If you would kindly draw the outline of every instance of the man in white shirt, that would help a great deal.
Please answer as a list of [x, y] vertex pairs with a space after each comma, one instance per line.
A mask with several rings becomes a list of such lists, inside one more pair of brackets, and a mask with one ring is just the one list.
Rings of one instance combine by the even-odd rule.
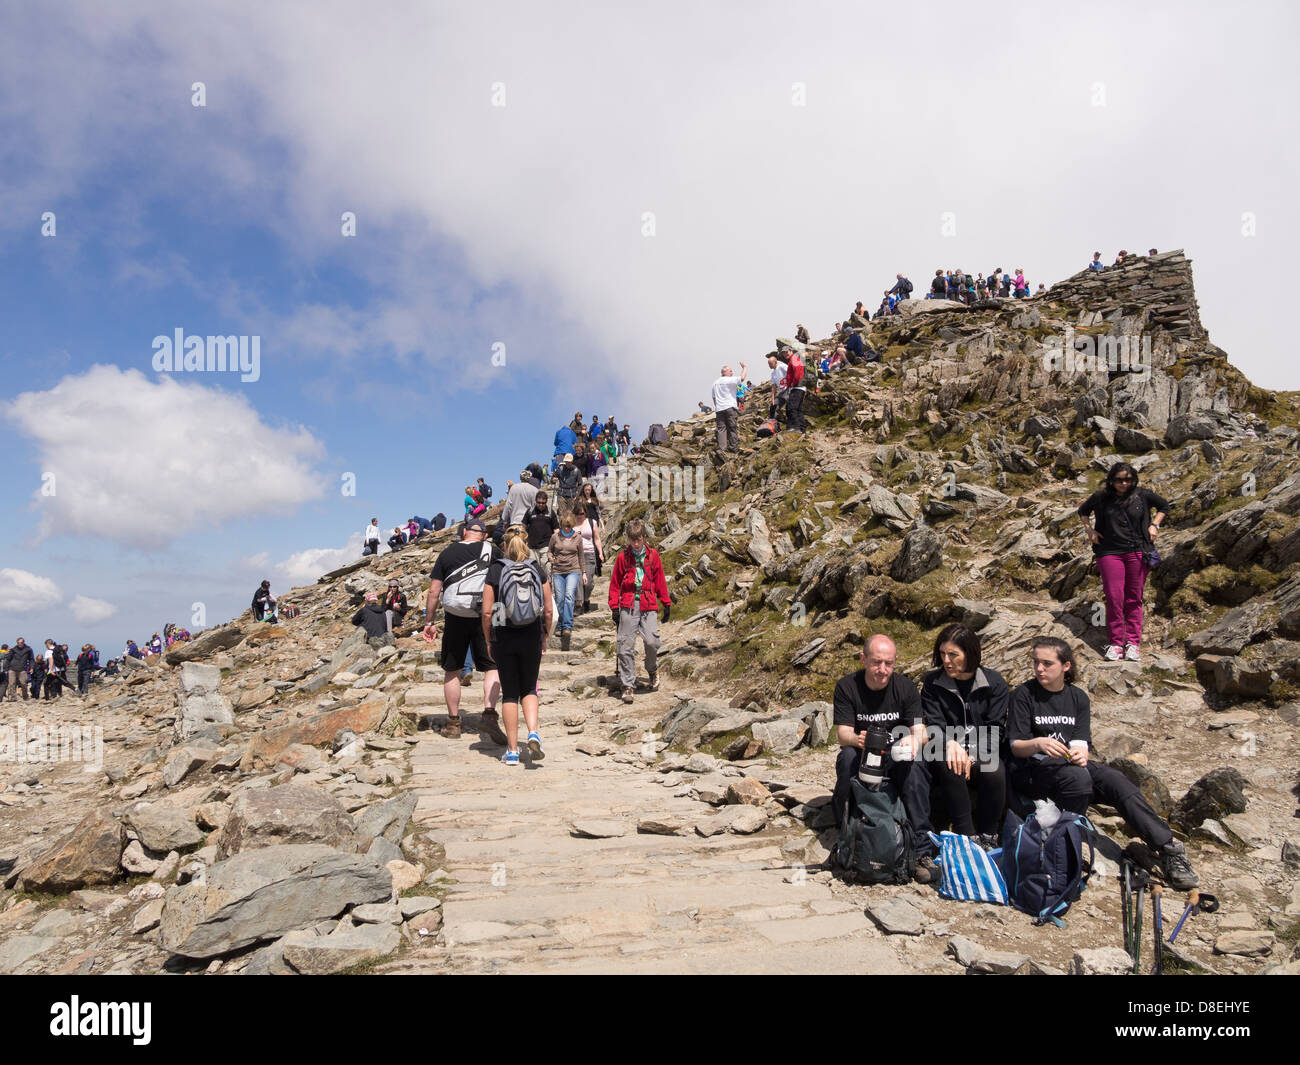
[[767, 362], [771, 371], [770, 379], [771, 385], [771, 398], [769, 410], [769, 418], [775, 418], [779, 417], [780, 408], [785, 404], [786, 395], [783, 385], [787, 370], [787, 364], [781, 361], [775, 353], [768, 353]]
[[739, 448], [737, 388], [743, 383], [747, 364], [740, 362], [740, 376], [735, 376], [731, 366], [725, 364], [721, 369], [721, 375], [712, 385], [712, 397], [717, 429], [718, 450], [737, 452]]
[[507, 528], [512, 525], [521, 524], [526, 516], [535, 507], [538, 486], [533, 483], [527, 471], [523, 471], [519, 483], [508, 483], [508, 491], [501, 518], [502, 522]]
[[378, 554], [381, 537], [377, 518], [372, 518], [371, 524], [365, 528], [364, 539], [363, 555]]

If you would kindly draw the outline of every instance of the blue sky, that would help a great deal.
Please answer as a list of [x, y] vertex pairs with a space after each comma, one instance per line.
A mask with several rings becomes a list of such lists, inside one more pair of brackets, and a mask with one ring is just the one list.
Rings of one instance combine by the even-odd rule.
[[[8, 493], [0, 544], [0, 633], [117, 649], [205, 606], [208, 624], [242, 611], [263, 575], [281, 591], [353, 556], [364, 523], [459, 511], [460, 487], [482, 473], [499, 491], [527, 460], [546, 458], [554, 429], [577, 409], [645, 426], [689, 413], [724, 361], [751, 365], [799, 320], [820, 337], [860, 298], [872, 305], [900, 268], [921, 286], [936, 266], [1024, 268], [1033, 285], [1071, 275], [1097, 250], [1184, 247], [1195, 262], [1202, 317], [1213, 338], [1258, 385], [1300, 388], [1290, 349], [1258, 298], [1294, 271], [1296, 142], [1276, 129], [1268, 103], [1297, 97], [1289, 51], [1297, 16], [1281, 3], [1236, 8], [1231, 41], [1214, 6], [1093, 4], [1083, 13], [1022, 12], [996, 23], [980, 12], [906, 12], [899, 49], [868, 50], [881, 26], [861, 5], [551, 5], [217, 3], [190, 10], [156, 3], [8, 3], [0, 60], [0, 373], [7, 385], [0, 421]], [[260, 377], [154, 372], [152, 338], [175, 331], [260, 337]], [[356, 474], [356, 496], [340, 493], [343, 474]], [[344, 211], [356, 214], [355, 236], [342, 235]]]

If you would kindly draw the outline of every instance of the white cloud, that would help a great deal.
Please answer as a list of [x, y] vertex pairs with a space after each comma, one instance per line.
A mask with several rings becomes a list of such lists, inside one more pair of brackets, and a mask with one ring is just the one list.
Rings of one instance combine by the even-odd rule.
[[342, 548], [313, 548], [297, 552], [275, 566], [274, 574], [294, 586], [313, 583], [323, 574], [338, 568], [361, 557], [363, 545], [362, 533], [353, 533]]
[[104, 600], [78, 595], [71, 602], [69, 606], [75, 618], [83, 624], [91, 625], [105, 620], [117, 612], [116, 606]]
[[264, 551], [241, 559], [238, 564], [243, 568], [254, 570], [265, 570], [270, 564], [270, 556], [269, 552]]
[[29, 613], [53, 607], [62, 601], [62, 594], [54, 581], [20, 569], [4, 568], [0, 570], [0, 610], [16, 613]]
[[152, 381], [137, 371], [96, 365], [84, 374], [65, 377], [47, 392], [22, 394], [0, 410], [37, 448], [40, 474], [53, 473], [53, 495], [36, 494], [41, 538], [54, 534], [91, 535], [145, 547], [165, 545], [193, 528], [213, 526], [243, 516], [289, 511], [324, 494], [324, 482], [311, 466], [323, 453], [323, 447], [305, 428], [284, 429], [267, 426], [244, 395], [164, 376]]

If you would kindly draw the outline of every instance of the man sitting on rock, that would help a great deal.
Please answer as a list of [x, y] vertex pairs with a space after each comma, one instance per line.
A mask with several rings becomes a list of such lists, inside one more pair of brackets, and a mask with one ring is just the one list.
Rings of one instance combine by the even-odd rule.
[[366, 592], [364, 605], [355, 613], [351, 620], [352, 625], [360, 625], [364, 627], [367, 639], [385, 636], [389, 630], [389, 625], [385, 610], [379, 602], [377, 593]]
[[921, 884], [939, 883], [940, 872], [933, 860], [933, 845], [930, 839], [930, 799], [931, 779], [927, 763], [920, 756], [927, 740], [919, 691], [911, 680], [895, 671], [897, 648], [889, 637], [879, 634], [871, 636], [859, 655], [863, 668], [840, 679], [833, 695], [833, 720], [840, 749], [836, 764], [836, 782], [833, 799], [837, 824], [842, 824], [852, 794], [849, 781], [861, 770], [868, 729], [883, 728], [904, 758], [895, 761], [886, 751], [887, 777], [902, 799], [914, 832], [916, 861], [913, 878]]

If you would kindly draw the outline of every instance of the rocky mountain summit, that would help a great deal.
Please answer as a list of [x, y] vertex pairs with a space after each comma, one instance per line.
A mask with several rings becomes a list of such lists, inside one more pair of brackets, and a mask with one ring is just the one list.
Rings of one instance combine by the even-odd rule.
[[[1300, 403], [1253, 387], [1210, 341], [1199, 319], [1189, 260], [1177, 251], [1066, 280], [1031, 300], [905, 301], [891, 318], [852, 321], [881, 360], [823, 377], [807, 402], [811, 432], [756, 439], [767, 405], [761, 389], [743, 413], [741, 454], [716, 454], [710, 416], [670, 423], [668, 444], [647, 446], [627, 473], [705, 468], [703, 497], [640, 499], [635, 476], [603, 508], [611, 551], [631, 518], [645, 519], [663, 558], [675, 603], [661, 653], [660, 692], [639, 692], [630, 707], [611, 697], [614, 637], [605, 609], [578, 618], [571, 651], [548, 650], [540, 681], [547, 760], [511, 773], [476, 727], [482, 675], [464, 693], [465, 737], [449, 741], [430, 728], [445, 716], [438, 652], [416, 634], [366, 641], [349, 616], [393, 576], [416, 604], [449, 531], [344, 567], [286, 595], [302, 613], [275, 626], [242, 616], [73, 699], [6, 708], [5, 724], [24, 714], [23, 755], [0, 773], [0, 972], [159, 972], [279, 973], [500, 971], [1097, 972], [1120, 965], [1119, 893], [1107, 862], [1061, 929], [1039, 928], [1008, 908], [945, 902], [929, 887], [850, 887], [821, 867], [833, 837], [830, 693], [873, 631], [896, 639], [902, 671], [919, 680], [939, 626], [960, 618], [980, 631], [986, 660], [1014, 685], [1029, 677], [1027, 646], [1041, 633], [1071, 640], [1092, 699], [1095, 753], [1132, 777], [1180, 836], [1220, 912], [1194, 917], [1179, 937], [1174, 964], [1189, 970], [1296, 972], [1300, 917], [1296, 744], [1300, 730]], [[1075, 509], [1120, 457], [1173, 504], [1151, 581], [1142, 661], [1105, 663], [1100, 584]], [[103, 727], [103, 761], [39, 758], [86, 724]], [[1123, 846], [1131, 834], [1115, 811], [1095, 807], [1096, 825]], [[831, 337], [804, 349], [810, 361], [834, 346]]]

